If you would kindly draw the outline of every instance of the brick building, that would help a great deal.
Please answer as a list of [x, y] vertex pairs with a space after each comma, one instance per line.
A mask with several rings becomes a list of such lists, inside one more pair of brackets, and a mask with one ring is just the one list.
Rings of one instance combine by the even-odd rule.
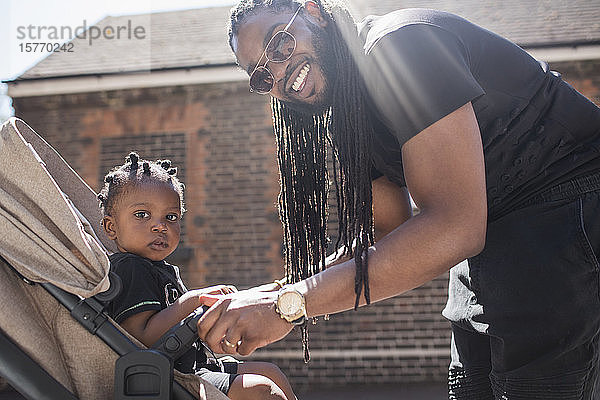
[[[8, 84], [16, 114], [51, 142], [92, 187], [98, 190], [102, 177], [111, 166], [119, 164], [131, 149], [148, 158], [170, 158], [179, 168], [187, 189], [184, 238], [172, 260], [181, 266], [189, 288], [227, 282], [244, 289], [282, 276], [281, 229], [275, 205], [278, 192], [278, 178], [268, 97], [249, 94], [246, 74], [237, 68], [227, 45], [225, 30], [228, 8], [208, 8], [182, 11], [106, 18], [95, 24], [112, 32], [124, 26], [144, 27], [144, 38], [98, 39], [91, 44], [87, 38], [74, 39], [74, 53], [54, 53]], [[445, 381], [449, 354], [449, 324], [440, 316], [447, 292], [447, 273], [419, 289], [357, 311], [332, 316], [330, 321], [321, 321], [311, 329], [311, 363], [303, 364], [298, 333], [257, 352], [253, 357], [277, 362], [300, 390], [310, 385], [331, 385]], [[350, 3], [357, 17], [379, 14], [398, 8], [423, 6], [455, 12], [518, 43], [539, 58], [547, 61], [581, 92], [600, 105], [600, 3], [596, 0], [538, 0], [532, 1], [508, 0], [499, 5], [495, 0], [383, 0], [373, 1], [355, 0]]]

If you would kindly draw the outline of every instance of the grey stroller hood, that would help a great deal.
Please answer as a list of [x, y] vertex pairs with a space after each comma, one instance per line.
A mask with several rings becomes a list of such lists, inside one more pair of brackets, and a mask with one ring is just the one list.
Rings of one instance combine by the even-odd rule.
[[0, 157], [2, 164], [0, 171], [0, 228], [3, 233], [0, 237], [0, 254], [16, 268], [21, 275], [34, 282], [49, 282], [69, 292], [86, 298], [108, 289], [109, 284], [107, 278], [109, 266], [105, 248], [113, 246], [100, 230], [100, 214], [94, 192], [69, 166], [59, 154], [41, 138], [22, 120], [12, 118], [2, 125], [0, 132]]

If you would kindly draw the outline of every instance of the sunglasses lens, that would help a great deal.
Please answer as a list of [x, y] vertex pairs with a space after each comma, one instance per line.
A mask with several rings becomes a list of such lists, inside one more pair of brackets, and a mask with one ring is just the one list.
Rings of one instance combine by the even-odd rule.
[[267, 46], [265, 53], [268, 60], [276, 62], [281, 62], [285, 61], [290, 58], [295, 49], [296, 45], [296, 41], [294, 37], [290, 33], [283, 31], [279, 31], [272, 37]]
[[268, 69], [264, 67], [259, 67], [254, 71], [250, 77], [249, 85], [251, 90], [255, 92], [260, 94], [264, 94], [270, 92], [273, 87], [274, 83], [274, 77]]

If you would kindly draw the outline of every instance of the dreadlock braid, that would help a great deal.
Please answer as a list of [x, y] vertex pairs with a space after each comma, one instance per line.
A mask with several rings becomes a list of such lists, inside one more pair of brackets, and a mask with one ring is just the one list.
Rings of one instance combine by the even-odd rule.
[[330, 126], [331, 137], [335, 151], [335, 158], [339, 163], [333, 170], [340, 173], [335, 179], [338, 196], [338, 206], [343, 205], [338, 212], [340, 223], [338, 241], [335, 248], [342, 244], [347, 255], [354, 249], [353, 254], [356, 266], [355, 283], [355, 310], [358, 306], [363, 288], [366, 302], [370, 304], [370, 296], [368, 276], [368, 248], [374, 241], [372, 202], [371, 170], [372, 166], [371, 155], [373, 128], [369, 120], [365, 102], [366, 91], [363, 80], [360, 75], [358, 65], [362, 61], [361, 54], [356, 52], [352, 53], [351, 49], [360, 49], [356, 28], [351, 16], [346, 9], [336, 7], [333, 11], [334, 22], [330, 31], [336, 63], [337, 76], [346, 79], [336, 79], [333, 87]]
[[[327, 240], [326, 227], [328, 212], [327, 196], [328, 192], [327, 153], [326, 148], [327, 142], [326, 115], [310, 116], [293, 111], [276, 99], [272, 98], [272, 107], [276, 138], [281, 190], [279, 197], [279, 211], [284, 230], [285, 258], [286, 276], [294, 282], [307, 278], [325, 268]], [[306, 324], [302, 328], [302, 340], [305, 363], [310, 360], [308, 345], [308, 330]]]
[[[326, 227], [328, 207], [327, 200], [328, 186], [327, 159], [327, 137], [325, 116], [309, 116], [294, 112], [273, 97], [272, 106], [277, 145], [277, 153], [282, 191], [279, 196], [280, 215], [284, 228], [284, 240], [286, 251], [286, 273], [294, 281], [299, 281], [324, 269], [327, 243]], [[313, 126], [317, 129], [306, 129]]]

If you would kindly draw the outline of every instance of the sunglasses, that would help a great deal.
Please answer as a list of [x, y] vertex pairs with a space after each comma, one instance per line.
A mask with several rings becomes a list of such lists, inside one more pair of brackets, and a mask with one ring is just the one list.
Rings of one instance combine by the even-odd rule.
[[[269, 94], [273, 88], [275, 83], [275, 79], [273, 74], [267, 67], [267, 62], [275, 62], [280, 63], [289, 60], [296, 48], [296, 40], [294, 36], [287, 31], [295, 20], [302, 6], [300, 6], [296, 11], [284, 29], [277, 32], [273, 35], [267, 44], [263, 53], [259, 59], [256, 67], [251, 74], [249, 83], [250, 91], [260, 94]], [[266, 60], [265, 63], [260, 65], [263, 56]]]

